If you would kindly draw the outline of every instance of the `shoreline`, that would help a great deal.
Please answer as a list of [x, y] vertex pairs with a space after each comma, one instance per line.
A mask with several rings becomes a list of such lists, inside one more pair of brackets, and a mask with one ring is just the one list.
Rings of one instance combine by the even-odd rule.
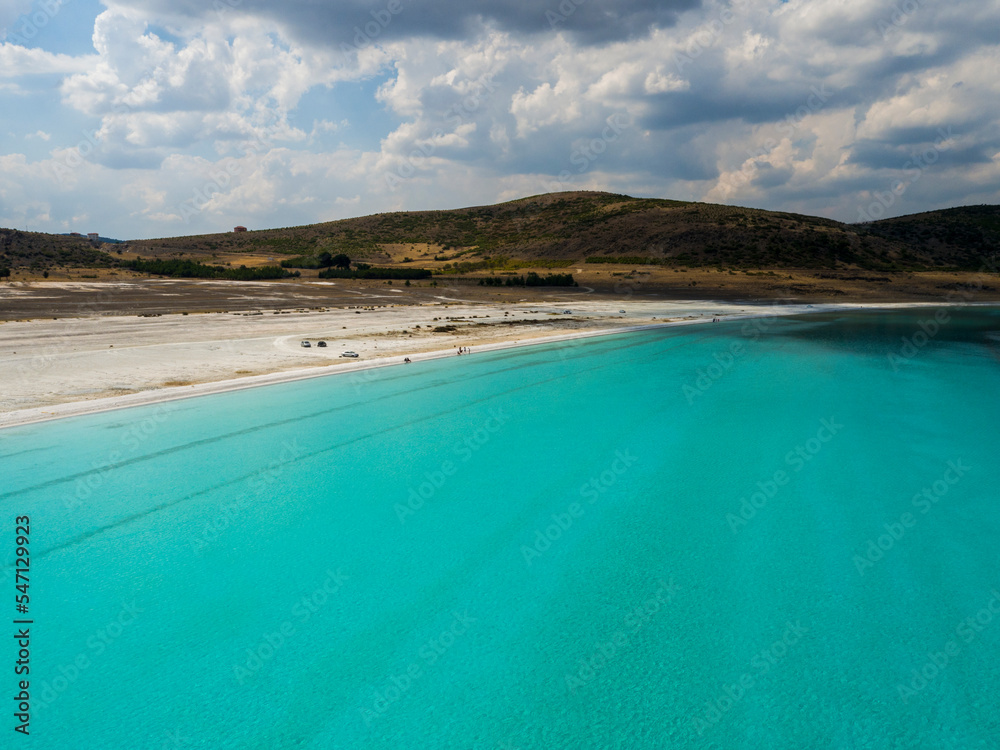
[[[412, 364], [457, 356], [454, 348], [443, 350], [394, 355], [355, 363], [333, 364], [319, 367], [298, 369], [146, 391], [120, 396], [105, 397], [0, 413], [0, 430], [8, 428], [67, 418], [130, 408], [311, 379], [356, 373], [380, 368], [404, 365], [404, 358], [410, 356]], [[489, 352], [554, 343], [569, 340], [627, 333], [664, 327], [706, 322], [702, 319], [683, 321], [563, 334], [509, 342], [484, 343], [473, 346], [475, 353]], [[475, 356], [471, 352], [463, 356]]]
[[[406, 356], [414, 363], [457, 356], [455, 348], [423, 351], [408, 347], [398, 353], [357, 362], [332, 364], [275, 371], [235, 378], [227, 378], [197, 383], [148, 389], [122, 395], [105, 396], [91, 399], [82, 398], [61, 403], [0, 412], [0, 430], [62, 419], [265, 386], [402, 365]], [[472, 353], [462, 356], [602, 336], [615, 335], [655, 329], [709, 323], [714, 319], [711, 315], [704, 314], [698, 317], [644, 324], [599, 328], [511, 340], [467, 342], [462, 345], [472, 346]], [[727, 311], [720, 316], [720, 323], [771, 317], [784, 317], [802, 314], [861, 310], [894, 310], [910, 308], [941, 307], [939, 303], [900, 302], [879, 304], [835, 303], [808, 305], [767, 306], [766, 310]], [[718, 302], [713, 307], [727, 308], [736, 306], [730, 302]], [[742, 307], [756, 307], [755, 303], [745, 302]]]

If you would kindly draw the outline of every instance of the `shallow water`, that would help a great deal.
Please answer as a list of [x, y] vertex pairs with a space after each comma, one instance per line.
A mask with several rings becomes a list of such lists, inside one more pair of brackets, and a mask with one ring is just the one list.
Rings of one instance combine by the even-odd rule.
[[[13, 595], [14, 518], [31, 515], [31, 736], [15, 737], [9, 704], [6, 735], [29, 748], [988, 748], [1000, 738], [1000, 498], [995, 473], [1000, 437], [1000, 310], [950, 311], [934, 331], [934, 309], [899, 313], [830, 314], [662, 329], [301, 381], [0, 431], [3, 523], [0, 582]], [[1, 690], [17, 690], [10, 666]], [[17, 650], [11, 643], [1, 657], [13, 666]]]

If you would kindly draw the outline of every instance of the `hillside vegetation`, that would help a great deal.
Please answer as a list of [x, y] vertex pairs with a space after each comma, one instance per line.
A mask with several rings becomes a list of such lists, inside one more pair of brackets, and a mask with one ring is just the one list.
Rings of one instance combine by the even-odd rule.
[[399, 260], [387, 247], [431, 246], [435, 260], [446, 260], [471, 271], [491, 268], [513, 259], [558, 268], [585, 260], [642, 264], [750, 268], [823, 268], [854, 267], [873, 270], [977, 269], [984, 256], [996, 251], [1000, 237], [1000, 207], [984, 206], [948, 210], [861, 225], [850, 225], [818, 217], [721, 205], [640, 198], [605, 193], [571, 192], [542, 195], [495, 205], [448, 210], [381, 214], [301, 227], [134, 242], [139, 251], [205, 253], [262, 252], [307, 256], [327, 252], [383, 262]]
[[[184, 255], [202, 260], [242, 254], [293, 257], [300, 263], [325, 253], [349, 255], [352, 259], [383, 264], [420, 264], [455, 273], [524, 268], [563, 268], [585, 262], [717, 268], [916, 270], [977, 270], [1000, 246], [1000, 206], [978, 206], [944, 210], [857, 225], [784, 212], [590, 192], [569, 192], [535, 196], [496, 205], [437, 211], [387, 213], [299, 227], [127, 242], [126, 252], [144, 258], [165, 259]], [[0, 265], [45, 267], [49, 264], [115, 265], [115, 256], [94, 249], [77, 239], [2, 230], [0, 244]]]
[[0, 228], [0, 267], [18, 268], [42, 271], [58, 267], [91, 268], [111, 268], [118, 264], [118, 257], [96, 248], [87, 240], [76, 237], [30, 232]]
[[246, 281], [278, 279], [296, 277], [298, 273], [294, 273], [276, 266], [263, 266], [248, 268], [244, 265], [237, 268], [207, 265], [188, 260], [133, 260], [122, 263], [123, 267], [133, 271], [174, 278], [235, 280]]
[[918, 249], [940, 264], [977, 270], [983, 260], [990, 257], [1000, 249], [1000, 206], [981, 205], [948, 209], [883, 220], [867, 226], [871, 234], [892, 242], [900, 243], [907, 248]]

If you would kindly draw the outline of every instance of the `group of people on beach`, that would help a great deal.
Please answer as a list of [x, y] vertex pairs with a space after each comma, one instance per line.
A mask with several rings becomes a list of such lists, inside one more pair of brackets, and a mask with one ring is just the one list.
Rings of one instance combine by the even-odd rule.
[[[457, 347], [457, 355], [467, 354], [471, 353], [471, 347]], [[408, 357], [404, 357], [403, 363], [410, 364], [412, 360]]]

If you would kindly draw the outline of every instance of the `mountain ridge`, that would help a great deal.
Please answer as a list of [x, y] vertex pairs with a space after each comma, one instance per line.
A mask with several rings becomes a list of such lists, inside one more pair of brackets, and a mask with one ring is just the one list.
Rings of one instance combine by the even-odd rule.
[[[546, 267], [602, 261], [687, 267], [858, 269], [874, 271], [977, 270], [1000, 249], [1000, 206], [985, 205], [950, 208], [856, 224], [789, 212], [585, 191], [542, 194], [490, 205], [454, 209], [384, 213], [293, 227], [128, 241], [113, 248], [138, 257], [175, 257], [212, 258], [222, 255], [310, 256], [329, 251], [372, 262], [461, 266], [472, 272], [512, 261]], [[76, 238], [0, 229], [0, 266], [46, 269], [78, 262], [88, 267], [116, 266], [119, 258]]]

